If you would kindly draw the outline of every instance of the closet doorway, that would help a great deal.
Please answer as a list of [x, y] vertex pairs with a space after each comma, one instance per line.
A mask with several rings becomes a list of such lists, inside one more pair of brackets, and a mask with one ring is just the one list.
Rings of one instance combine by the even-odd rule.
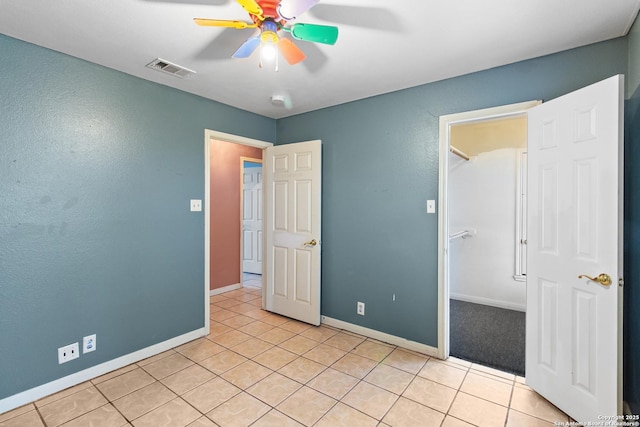
[[445, 117], [441, 118], [441, 133], [444, 119], [446, 131], [444, 160], [441, 156], [440, 232], [445, 268], [441, 276], [447, 294], [441, 311], [446, 311], [445, 321], [447, 332], [447, 354], [476, 363], [524, 376], [525, 355], [526, 263], [526, 166], [527, 120], [526, 110], [538, 102], [533, 102]]

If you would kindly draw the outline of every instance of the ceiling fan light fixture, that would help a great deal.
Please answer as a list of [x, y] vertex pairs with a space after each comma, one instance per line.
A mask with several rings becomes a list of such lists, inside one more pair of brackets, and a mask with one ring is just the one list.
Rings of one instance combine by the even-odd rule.
[[[276, 72], [278, 69], [278, 60], [280, 53], [289, 64], [294, 65], [304, 60], [306, 55], [290, 38], [332, 45], [336, 43], [338, 36], [338, 28], [333, 26], [297, 23], [287, 27], [287, 20], [294, 19], [317, 4], [320, 0], [236, 0], [250, 15], [252, 23], [236, 20], [228, 20], [201, 18], [193, 18], [197, 25], [204, 26], [223, 27], [239, 29], [250, 28], [256, 28], [260, 30], [259, 34], [249, 38], [240, 46], [232, 56], [234, 58], [248, 58], [259, 46], [260, 50], [260, 58], [259, 67], [263, 69], [266, 64], [270, 69], [272, 62]], [[279, 31], [285, 31], [291, 33], [291, 38], [278, 36]]]
[[270, 42], [261, 42], [260, 45], [260, 62], [259, 64], [260, 68], [271, 67], [276, 71], [278, 71], [278, 61], [277, 44]]
[[265, 20], [265, 21], [262, 27], [262, 31], [260, 35], [260, 67], [273, 64], [276, 71], [278, 70], [278, 57], [277, 44], [279, 39], [277, 33], [278, 28], [276, 23], [271, 20]]
[[266, 62], [270, 62], [274, 60], [276, 58], [277, 54], [277, 50], [275, 44], [271, 43], [263, 43], [261, 47], [262, 51], [261, 50], [262, 57]]

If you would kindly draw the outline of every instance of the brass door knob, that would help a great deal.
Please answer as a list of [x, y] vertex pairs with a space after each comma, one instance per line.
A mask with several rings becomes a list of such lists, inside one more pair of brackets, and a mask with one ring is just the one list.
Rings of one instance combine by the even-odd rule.
[[315, 239], [310, 240], [312, 241], [306, 242], [303, 244], [306, 246], [316, 246], [317, 244], [317, 240]]
[[584, 277], [592, 281], [598, 282], [604, 286], [609, 286], [612, 284], [612, 280], [610, 276], [608, 274], [602, 273], [596, 277], [591, 277], [587, 275], [579, 275], [578, 278], [580, 279]]

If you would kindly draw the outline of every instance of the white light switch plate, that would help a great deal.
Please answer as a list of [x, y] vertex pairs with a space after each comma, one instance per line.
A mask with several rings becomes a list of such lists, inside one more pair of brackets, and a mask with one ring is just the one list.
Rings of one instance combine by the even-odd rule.
[[427, 213], [435, 213], [435, 200], [427, 200]]
[[190, 211], [193, 212], [198, 212], [202, 211], [202, 201], [198, 199], [191, 199], [190, 202]]

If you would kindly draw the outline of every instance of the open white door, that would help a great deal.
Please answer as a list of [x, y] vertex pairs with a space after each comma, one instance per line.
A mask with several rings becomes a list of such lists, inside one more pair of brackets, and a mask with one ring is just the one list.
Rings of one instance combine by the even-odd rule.
[[243, 266], [242, 271], [247, 273], [262, 274], [262, 190], [262, 167], [243, 168], [242, 214], [243, 216], [242, 222], [243, 258], [242, 262]]
[[528, 182], [529, 186], [526, 345], [526, 381], [528, 385], [578, 422], [601, 421], [603, 417], [621, 414], [621, 289], [618, 284], [622, 273], [622, 206], [623, 76], [616, 76], [530, 109], [528, 113]]
[[320, 325], [321, 201], [321, 141], [311, 141], [270, 147], [265, 150], [263, 158], [264, 163], [265, 195], [264, 225], [266, 260], [264, 268], [266, 288], [264, 296], [264, 309], [315, 325]]

